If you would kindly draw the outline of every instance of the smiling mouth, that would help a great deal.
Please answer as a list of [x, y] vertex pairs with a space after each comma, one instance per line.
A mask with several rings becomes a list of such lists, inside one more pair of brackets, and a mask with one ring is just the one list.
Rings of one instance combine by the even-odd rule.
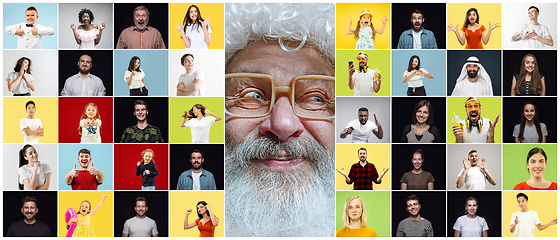
[[253, 160], [253, 162], [257, 162], [266, 166], [273, 169], [280, 170], [285, 170], [293, 168], [305, 162], [305, 158], [296, 158], [288, 156], [282, 157], [278, 156], [280, 157], [269, 159], [259, 159]]

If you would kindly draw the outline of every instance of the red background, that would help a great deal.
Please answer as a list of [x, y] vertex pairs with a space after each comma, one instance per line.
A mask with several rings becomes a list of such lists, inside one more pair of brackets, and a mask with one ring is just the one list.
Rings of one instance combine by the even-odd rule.
[[154, 162], [158, 170], [159, 175], [155, 177], [156, 181], [156, 190], [169, 190], [168, 184], [169, 176], [169, 159], [168, 144], [114, 144], [114, 190], [141, 190], [142, 182], [142, 176], [136, 176], [136, 172], [137, 162], [142, 159], [141, 152], [146, 149], [152, 149], [154, 152]]
[[59, 97], [59, 118], [58, 116], [59, 124], [58, 128], [59, 130], [59, 143], [80, 143], [81, 139], [81, 136], [78, 131], [80, 119], [86, 105], [91, 102], [96, 104], [102, 121], [101, 130], [101, 137], [102, 143], [112, 143], [113, 137], [113, 101], [112, 97]]

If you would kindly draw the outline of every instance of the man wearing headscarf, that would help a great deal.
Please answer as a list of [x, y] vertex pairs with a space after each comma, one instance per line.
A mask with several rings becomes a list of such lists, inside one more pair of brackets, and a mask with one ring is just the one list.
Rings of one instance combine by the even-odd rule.
[[480, 63], [479, 59], [475, 56], [471, 56], [463, 66], [462, 70], [458, 78], [454, 89], [451, 96], [493, 96], [492, 84], [491, 79], [485, 69]]
[[378, 69], [369, 69], [367, 64], [368, 60], [368, 55], [364, 52], [360, 52], [356, 58], [359, 62], [359, 71], [357, 71], [353, 63], [350, 64], [348, 68], [349, 75], [348, 86], [354, 90], [354, 96], [374, 96], [374, 92], [377, 93], [380, 89], [381, 80], [381, 76]]

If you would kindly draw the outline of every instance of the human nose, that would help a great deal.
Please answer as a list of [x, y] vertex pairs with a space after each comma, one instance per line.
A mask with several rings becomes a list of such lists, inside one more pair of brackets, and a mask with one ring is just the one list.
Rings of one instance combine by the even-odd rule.
[[259, 127], [259, 131], [261, 135], [269, 138], [275, 140], [281, 141], [283, 142], [287, 140], [292, 137], [299, 137], [303, 133], [304, 129], [303, 125], [298, 117], [294, 113], [292, 107], [288, 98], [288, 96], [283, 96], [281, 97], [277, 96], [277, 100], [274, 105], [271, 113], [270, 114]]

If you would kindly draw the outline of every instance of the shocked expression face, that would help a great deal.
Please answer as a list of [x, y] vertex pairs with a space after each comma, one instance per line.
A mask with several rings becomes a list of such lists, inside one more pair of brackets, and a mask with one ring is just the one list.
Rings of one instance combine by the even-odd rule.
[[142, 30], [146, 28], [148, 23], [149, 18], [148, 14], [146, 10], [138, 10], [134, 13], [133, 17], [135, 25], [139, 30]]
[[407, 210], [411, 216], [418, 216], [420, 211], [421, 206], [418, 201], [419, 200], [409, 200], [407, 203]]
[[135, 208], [134, 208], [137, 214], [137, 216], [142, 217], [144, 217], [145, 216], [148, 209], [148, 208], [145, 201], [137, 201], [136, 204]]
[[423, 162], [424, 161], [421, 154], [420, 153], [416, 153], [414, 154], [413, 155], [412, 162], [415, 170], [420, 170]]
[[35, 23], [39, 16], [37, 12], [38, 11], [32, 10], [27, 10], [25, 14], [26, 23], [29, 24], [35, 24]]
[[363, 26], [369, 26], [371, 22], [371, 16], [369, 14], [365, 14], [361, 16], [360, 21], [361, 22]]
[[369, 116], [369, 115], [368, 111], [359, 111], [359, 121], [361, 125], [365, 125], [367, 123]]
[[471, 162], [471, 166], [473, 166], [473, 167], [477, 165], [479, 158], [478, 153], [476, 152], [472, 152], [474, 153], [469, 154], [469, 161]]
[[532, 178], [543, 178], [546, 169], [547, 163], [547, 162], [543, 154], [539, 153], [536, 153], [530, 157], [526, 164], [528, 169], [531, 174]]
[[359, 199], [355, 199], [351, 201], [348, 207], [348, 215], [351, 220], [359, 220], [361, 217], [363, 212], [363, 208], [361, 203]]
[[24, 203], [22, 209], [21, 207], [21, 212], [22, 212], [26, 220], [31, 220], [35, 219], [35, 217], [38, 211], [38, 209], [35, 202], [31, 201]]
[[467, 200], [467, 205], [465, 207], [467, 214], [471, 216], [475, 216], [478, 208], [477, 201], [473, 200], [469, 200], [468, 202]]
[[82, 202], [80, 209], [80, 213], [83, 215], [88, 215], [86, 214], [90, 213], [91, 205], [87, 202]]
[[527, 72], [528, 73], [532, 73], [534, 71], [536, 63], [535, 62], [535, 58], [531, 56], [527, 56], [524, 61], [525, 69]]
[[479, 103], [476, 101], [469, 101], [466, 105], [466, 111], [468, 118], [471, 122], [476, 122], [480, 119], [481, 109], [480, 103]]
[[77, 158], [81, 168], [83, 169], [87, 169], [89, 166], [90, 161], [92, 160], [90, 156], [90, 154], [86, 153], [79, 153], [79, 157]]
[[195, 7], [191, 7], [189, 10], [189, 17], [192, 21], [194, 23], [197, 19], [199, 14], [198, 13], [197, 9]]
[[468, 14], [468, 19], [470, 24], [472, 24], [476, 23], [476, 21], [478, 18], [478, 16], [476, 12], [474, 11], [470, 11]]
[[411, 23], [412, 21], [414, 31], [418, 31], [422, 29], [422, 25], [424, 21], [423, 15], [418, 13], [414, 13], [412, 14]]

